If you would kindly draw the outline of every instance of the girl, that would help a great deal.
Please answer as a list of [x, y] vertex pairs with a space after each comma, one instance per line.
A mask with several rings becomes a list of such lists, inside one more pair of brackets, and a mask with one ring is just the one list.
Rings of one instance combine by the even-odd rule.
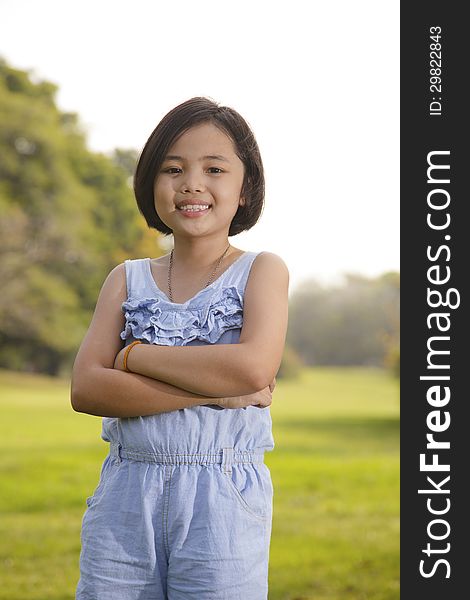
[[80, 577], [76, 595], [77, 600], [210, 600], [261, 600], [267, 598], [269, 549], [271, 530], [273, 489], [269, 470], [263, 461], [264, 452], [274, 448], [269, 407], [285, 341], [287, 322], [288, 271], [283, 261], [274, 253], [243, 251], [229, 244], [228, 237], [249, 229], [258, 221], [264, 202], [264, 174], [258, 146], [249, 126], [237, 112], [205, 98], [193, 98], [170, 111], [153, 131], [140, 156], [133, 182], [137, 203], [149, 226], [174, 237], [174, 248], [166, 257], [126, 260], [111, 271], [103, 285], [90, 327], [75, 359], [70, 397], [74, 410], [103, 417], [102, 438], [110, 444], [110, 452], [103, 463], [98, 487], [88, 500], [81, 533]]

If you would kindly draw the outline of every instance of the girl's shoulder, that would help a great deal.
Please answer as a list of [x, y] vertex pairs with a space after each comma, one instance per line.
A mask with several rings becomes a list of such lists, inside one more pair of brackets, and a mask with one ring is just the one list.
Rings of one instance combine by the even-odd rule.
[[102, 286], [103, 287], [107, 285], [109, 289], [121, 289], [125, 287], [126, 277], [126, 268], [124, 262], [117, 265], [110, 270], [106, 277]]
[[284, 291], [289, 289], [289, 270], [285, 262], [279, 255], [272, 252], [263, 251], [258, 253], [251, 266], [250, 273], [247, 283], [250, 290], [250, 296], [259, 294], [260, 298], [266, 298], [266, 290], [278, 290], [278, 292], [274, 292], [282, 295]]
[[289, 271], [285, 262], [278, 254], [268, 251], [257, 251], [255, 252], [247, 252], [247, 268], [240, 267], [242, 274], [241, 278], [243, 294], [248, 284], [252, 291], [257, 290], [265, 299], [267, 291], [271, 290], [288, 288], [289, 282]]
[[257, 272], [275, 273], [282, 274], [289, 276], [289, 270], [284, 260], [278, 254], [267, 251], [261, 251], [255, 254], [257, 254], [253, 263], [252, 271]]

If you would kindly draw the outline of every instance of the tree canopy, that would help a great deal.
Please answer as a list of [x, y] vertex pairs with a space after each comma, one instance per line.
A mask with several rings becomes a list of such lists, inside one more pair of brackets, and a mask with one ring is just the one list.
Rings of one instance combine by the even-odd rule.
[[90, 320], [99, 289], [108, 272], [126, 258], [158, 254], [157, 233], [149, 231], [137, 208], [129, 181], [138, 153], [131, 149], [116, 149], [111, 156], [90, 151], [77, 114], [61, 112], [55, 102], [56, 86], [52, 83], [35, 81], [29, 72], [13, 68], [0, 59], [0, 270], [3, 292], [0, 297], [0, 366], [56, 373], [70, 365]]
[[322, 286], [314, 281], [307, 281], [296, 290], [291, 299], [289, 309], [289, 326], [287, 340], [307, 365], [366, 365], [391, 367], [398, 375], [400, 282], [399, 273], [390, 272], [374, 278], [353, 274], [347, 274], [339, 285]]

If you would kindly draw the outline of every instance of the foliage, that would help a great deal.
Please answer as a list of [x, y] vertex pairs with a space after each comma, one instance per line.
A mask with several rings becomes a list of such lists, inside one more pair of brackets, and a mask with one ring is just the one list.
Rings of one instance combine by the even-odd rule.
[[322, 286], [314, 281], [306, 282], [295, 291], [291, 299], [289, 309], [289, 324], [287, 340], [308, 365], [370, 365], [381, 366], [385, 364], [397, 373], [396, 362], [398, 354], [399, 336], [399, 297], [400, 290], [399, 273], [389, 272], [375, 278], [368, 278], [364, 276], [348, 274], [340, 285]]
[[137, 152], [130, 150], [116, 150], [111, 157], [88, 150], [77, 114], [60, 112], [55, 103], [56, 86], [50, 83], [34, 81], [30, 73], [12, 68], [0, 60], [0, 233], [0, 279], [6, 283], [0, 301], [0, 366], [52, 373], [70, 365], [89, 322], [99, 289], [108, 272], [126, 258], [157, 253], [156, 236], [151, 236], [142, 217], [138, 213], [129, 183], [130, 171]]
[[385, 336], [385, 345], [386, 351], [384, 359], [384, 366], [390, 370], [394, 377], [400, 379], [400, 349], [398, 340], [396, 335]]

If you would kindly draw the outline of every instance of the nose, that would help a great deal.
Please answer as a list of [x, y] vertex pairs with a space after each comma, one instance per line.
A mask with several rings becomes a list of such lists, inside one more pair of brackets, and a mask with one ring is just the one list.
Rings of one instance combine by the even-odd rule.
[[204, 185], [199, 174], [193, 171], [185, 171], [185, 173], [181, 183], [181, 193], [193, 193], [202, 192], [204, 188]]

